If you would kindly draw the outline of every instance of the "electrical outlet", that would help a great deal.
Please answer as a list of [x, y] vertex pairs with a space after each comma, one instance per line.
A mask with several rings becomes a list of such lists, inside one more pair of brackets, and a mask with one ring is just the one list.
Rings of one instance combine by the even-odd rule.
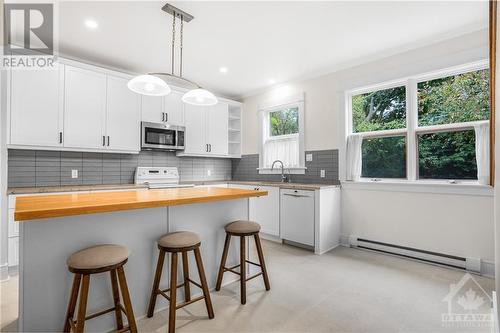
[[313, 154], [306, 154], [306, 161], [309, 162], [313, 161]]
[[326, 171], [324, 170], [320, 170], [320, 176], [321, 178], [325, 178], [326, 176]]
[[72, 171], [71, 169], [71, 178], [74, 178], [72, 179], [78, 178], [78, 171], [77, 169], [73, 169]]
[[209, 168], [207, 171], [207, 176], [211, 176], [211, 171]]

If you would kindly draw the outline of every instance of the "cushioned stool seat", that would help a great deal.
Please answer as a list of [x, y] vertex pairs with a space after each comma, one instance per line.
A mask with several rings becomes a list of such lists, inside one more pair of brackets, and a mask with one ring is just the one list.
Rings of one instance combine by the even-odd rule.
[[[240, 276], [240, 284], [241, 304], [246, 304], [246, 282], [262, 274], [266, 290], [270, 290], [270, 285], [261, 244], [259, 233], [261, 227], [257, 222], [242, 220], [238, 220], [225, 225], [226, 237], [224, 247], [218, 274], [215, 291], [219, 291], [222, 285], [223, 275], [226, 271], [236, 274]], [[229, 250], [231, 238], [232, 236], [240, 238], [240, 264], [229, 268], [225, 266]], [[253, 236], [255, 241], [257, 252], [259, 259], [259, 264], [256, 263], [247, 259], [246, 251], [246, 237]], [[261, 272], [247, 278], [247, 263], [261, 267]], [[233, 269], [239, 267], [239, 272]]]
[[[158, 241], [159, 252], [157, 265], [147, 313], [147, 317], [152, 318], [155, 312], [156, 301], [158, 295], [165, 297], [169, 302], [169, 308], [168, 333], [175, 333], [176, 310], [188, 305], [197, 301], [204, 300], [209, 318], [214, 318], [214, 313], [204, 269], [200, 249], [201, 243], [201, 239], [196, 233], [187, 231], [179, 231], [167, 234], [161, 237]], [[167, 253], [171, 253], [170, 286], [168, 289], [161, 289], [160, 285], [165, 257]], [[200, 283], [193, 281], [189, 276], [188, 252], [193, 251], [200, 279]], [[178, 273], [178, 261], [179, 255], [182, 259], [183, 273], [183, 283], [177, 285]], [[202, 289], [203, 295], [195, 298], [191, 298], [191, 283]], [[184, 289], [184, 302], [180, 304], [177, 303], [177, 289], [181, 287]]]
[[130, 252], [127, 247], [119, 245], [109, 244], [104, 244], [91, 247], [84, 249], [73, 254], [67, 259], [67, 264], [70, 268], [84, 270], [98, 269], [119, 264], [128, 259]]
[[[63, 332], [83, 333], [86, 321], [114, 311], [116, 324], [116, 332], [125, 332], [138, 333], [131, 300], [127, 284], [124, 270], [124, 266], [128, 259], [130, 252], [127, 247], [119, 245], [109, 244], [104, 244], [90, 247], [74, 253], [67, 259], [68, 270], [74, 274], [72, 287], [69, 296], [69, 300], [63, 328]], [[92, 275], [98, 274], [107, 272], [110, 274], [111, 286], [114, 306], [110, 308], [91, 314], [87, 314], [87, 306], [90, 287], [90, 279]], [[125, 314], [127, 321], [125, 325], [123, 315]], [[77, 312], [77, 303], [79, 303]]]
[[261, 227], [258, 223], [251, 221], [242, 220], [238, 220], [228, 224], [225, 227], [225, 231], [234, 234], [244, 234], [257, 233], [259, 232]]
[[175, 232], [167, 234], [160, 238], [158, 242], [159, 246], [166, 248], [182, 248], [195, 246], [201, 242], [200, 237], [196, 233], [187, 231], [178, 231], [180, 232]]

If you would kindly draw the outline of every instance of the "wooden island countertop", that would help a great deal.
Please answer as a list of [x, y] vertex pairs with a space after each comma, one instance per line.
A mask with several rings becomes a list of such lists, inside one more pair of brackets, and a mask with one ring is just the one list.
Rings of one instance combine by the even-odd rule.
[[17, 197], [14, 215], [15, 221], [21, 221], [89, 214], [168, 206], [202, 203], [207, 203], [215, 201], [229, 200], [263, 196], [267, 195], [267, 191], [253, 190], [247, 190], [232, 188], [205, 187], [201, 188], [185, 188], [142, 190], [135, 190], [118, 192], [82, 193], [55, 195]]

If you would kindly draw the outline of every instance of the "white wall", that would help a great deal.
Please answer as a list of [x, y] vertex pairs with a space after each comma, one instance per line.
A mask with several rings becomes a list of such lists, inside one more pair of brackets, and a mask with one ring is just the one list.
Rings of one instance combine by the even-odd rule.
[[[492, 196], [474, 196], [451, 194], [379, 191], [342, 188], [343, 235], [355, 234], [367, 238], [462, 256], [478, 257], [490, 262], [494, 261], [494, 251], [493, 200]], [[301, 92], [305, 92], [305, 150], [340, 149], [341, 179], [344, 174], [345, 116], [344, 111], [344, 94], [346, 90], [401, 78], [478, 60], [486, 59], [488, 55], [488, 36], [485, 30], [382, 59], [369, 63], [316, 78], [287, 84], [244, 99], [244, 109], [243, 154], [258, 153], [258, 127], [257, 106], [264, 101], [276, 98], [281, 95], [291, 95]]]

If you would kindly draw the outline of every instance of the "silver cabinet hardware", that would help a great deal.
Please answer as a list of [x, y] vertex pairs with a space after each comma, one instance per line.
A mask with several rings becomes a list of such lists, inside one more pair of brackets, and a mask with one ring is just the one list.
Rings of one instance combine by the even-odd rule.
[[102, 139], [103, 137], [103, 141], [102, 145], [105, 146], [106, 144], [106, 138], [103, 134]]
[[168, 122], [168, 113], [165, 113], [165, 122]]
[[307, 195], [294, 194], [284, 193], [282, 194], [286, 196], [299, 197], [311, 197]]
[[209, 152], [211, 152], [212, 151], [211, 144], [209, 144]]
[[59, 143], [62, 144], [63, 140], [63, 135], [62, 137], [63, 133], [61, 132], [59, 132]]
[[108, 136], [107, 139], [107, 146], [110, 146], [110, 136]]

